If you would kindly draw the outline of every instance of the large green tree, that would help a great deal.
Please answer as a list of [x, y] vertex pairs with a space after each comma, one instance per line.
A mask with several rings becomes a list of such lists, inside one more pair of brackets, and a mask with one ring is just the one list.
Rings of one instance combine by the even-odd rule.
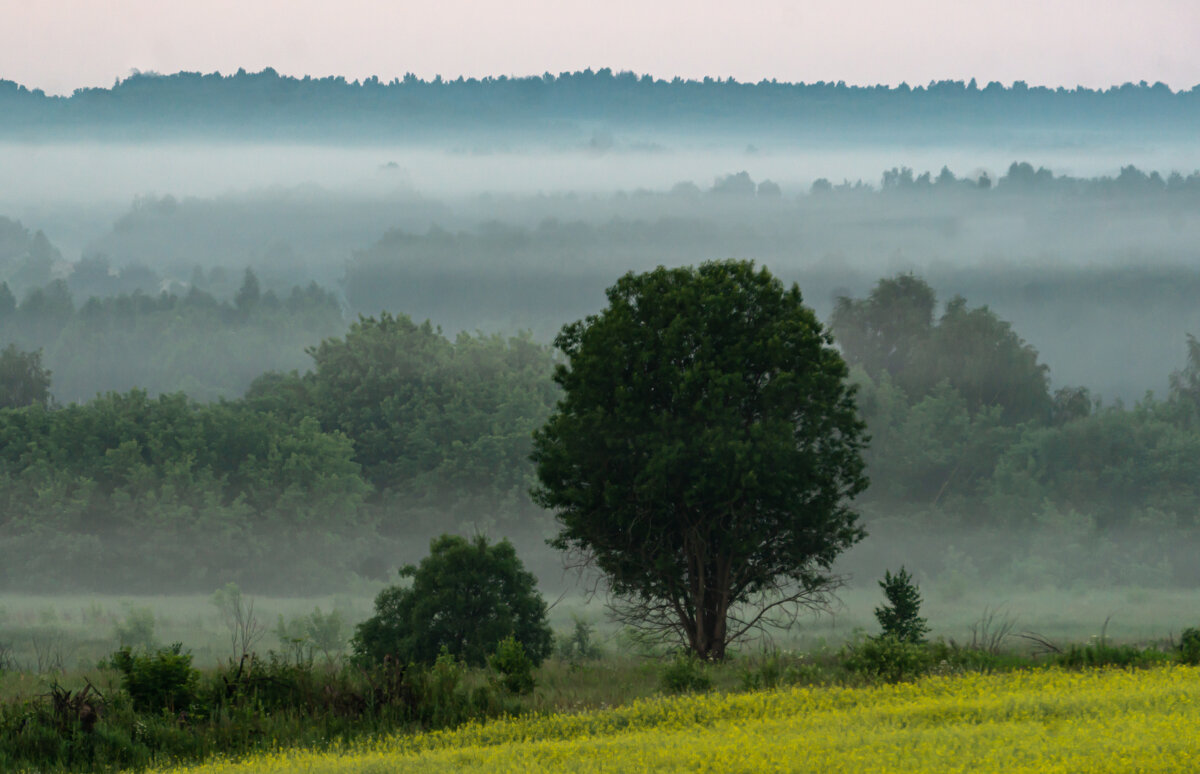
[[533, 456], [539, 481], [534, 499], [555, 512], [562, 529], [552, 543], [594, 564], [606, 577], [619, 615], [632, 626], [678, 641], [705, 659], [721, 659], [728, 645], [770, 619], [822, 603], [835, 581], [829, 569], [838, 554], [864, 536], [848, 501], [866, 486], [861, 453], [865, 438], [843, 360], [795, 285], [790, 288], [751, 262], [729, 261], [625, 275], [607, 292], [608, 306], [601, 313], [564, 327], [555, 342], [569, 361], [556, 368], [555, 380], [565, 392], [553, 415], [535, 435]]

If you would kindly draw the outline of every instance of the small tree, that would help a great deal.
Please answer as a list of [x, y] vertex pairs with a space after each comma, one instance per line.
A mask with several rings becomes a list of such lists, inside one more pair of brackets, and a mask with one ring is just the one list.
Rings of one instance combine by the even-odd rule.
[[489, 659], [489, 664], [498, 676], [498, 683], [507, 691], [517, 694], [526, 694], [531, 692], [535, 686], [535, 679], [533, 675], [534, 664], [529, 658], [520, 642], [511, 635], [499, 643], [495, 652]]
[[470, 541], [458, 536], [444, 535], [431, 543], [430, 555], [417, 566], [408, 565], [400, 571], [401, 577], [412, 578], [412, 586], [384, 588], [375, 601], [376, 615], [359, 625], [352, 644], [358, 658], [377, 663], [390, 656], [404, 662], [433, 664], [443, 650], [473, 666], [484, 666], [499, 644], [511, 635], [535, 666], [541, 662], [552, 650], [552, 634], [546, 620], [547, 606], [536, 588], [536, 578], [526, 570], [507, 539], [491, 546], [482, 535]]
[[254, 600], [243, 596], [237, 584], [231, 582], [211, 595], [210, 602], [219, 612], [222, 622], [228, 631], [233, 659], [244, 658], [250, 654], [257, 643], [266, 633], [266, 628], [254, 613]]
[[915, 643], [922, 642], [925, 634], [929, 631], [925, 618], [919, 616], [921, 601], [919, 589], [903, 566], [895, 576], [886, 570], [884, 579], [878, 582], [890, 604], [875, 609], [875, 615], [883, 630], [882, 636], [895, 638], [900, 641]]
[[42, 366], [42, 353], [40, 349], [32, 352], [21, 351], [14, 344], [10, 344], [0, 352], [0, 408], [13, 408], [36, 404], [46, 406], [51, 402], [49, 390], [51, 382], [51, 372]]

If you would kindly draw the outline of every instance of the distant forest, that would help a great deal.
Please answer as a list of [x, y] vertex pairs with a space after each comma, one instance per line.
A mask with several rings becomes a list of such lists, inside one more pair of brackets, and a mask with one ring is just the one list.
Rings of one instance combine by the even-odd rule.
[[473, 134], [520, 130], [525, 138], [576, 135], [584, 122], [647, 128], [688, 124], [703, 126], [706, 133], [751, 127], [783, 137], [895, 136], [915, 129], [924, 140], [982, 129], [990, 135], [1031, 125], [1083, 131], [1089, 136], [1111, 132], [1162, 135], [1190, 134], [1200, 118], [1200, 86], [1176, 92], [1164, 84], [1128, 83], [1103, 90], [1032, 87], [1020, 81], [1010, 85], [945, 80], [917, 86], [852, 86], [843, 82], [787, 83], [772, 81], [745, 84], [732, 79], [664, 80], [606, 68], [554, 75], [425, 81], [410, 74], [390, 81], [282, 76], [269, 67], [258, 73], [220, 73], [135, 74], [107, 88], [86, 88], [62, 98], [0, 79], [0, 135], [12, 138], [100, 138], [123, 140], [153, 136], [258, 136], [275, 140], [293, 138], [438, 140]]
[[[508, 535], [537, 551], [549, 530], [549, 517], [529, 500], [531, 432], [545, 421], [560, 395], [550, 376], [560, 356], [528, 335], [461, 334], [449, 339], [430, 323], [386, 313], [353, 322], [344, 333], [310, 342], [304, 369], [261, 373], [239, 398], [199, 402], [180, 392], [151, 396], [143, 389], [110, 392], [62, 407], [52, 396], [56, 376], [44, 367], [40, 354], [9, 345], [0, 354], [0, 590], [197, 591], [234, 581], [256, 591], [307, 593], [389, 575], [397, 563], [421, 555], [429, 536], [448, 530]], [[1164, 398], [1146, 397], [1133, 406], [1101, 402], [1086, 386], [1051, 387], [1049, 366], [1006, 320], [958, 295], [941, 301], [924, 279], [903, 273], [880, 281], [863, 297], [840, 296], [828, 326], [848, 362], [871, 441], [866, 459], [871, 488], [857, 501], [876, 540], [864, 545], [856, 561], [879, 564], [905, 539], [912, 562], [968, 586], [986, 578], [1032, 585], [1068, 586], [1087, 576], [1097, 583], [1194, 586], [1200, 577], [1195, 555], [1200, 532], [1200, 342], [1189, 336]], [[319, 310], [322, 296], [314, 290], [305, 303], [269, 302], [246, 282], [233, 305], [192, 299], [91, 299], [79, 314], [92, 328], [176, 320], [244, 335]], [[189, 351], [220, 372], [222, 340], [206, 351], [202, 334]], [[184, 344], [179, 324], [168, 338]], [[235, 358], [253, 349], [228, 349]]]
[[1147, 171], [1127, 164], [1115, 175], [1086, 178], [1062, 174], [1016, 161], [994, 179], [895, 166], [870, 183], [816, 181], [811, 192], [796, 196], [742, 172], [717, 177], [709, 187], [683, 181], [669, 190], [586, 196], [493, 197], [448, 203], [404, 192], [368, 197], [306, 187], [199, 197], [143, 196], [70, 258], [43, 233], [0, 215], [0, 341], [43, 351], [60, 402], [85, 401], [99, 392], [143, 387], [153, 395], [181, 390], [198, 401], [238, 396], [261, 371], [304, 368], [305, 346], [342, 332], [354, 317], [389, 311], [438, 322], [449, 333], [530, 331], [537, 340], [548, 342], [564, 323], [594, 311], [603, 301], [603, 290], [623, 271], [752, 255], [804, 289], [807, 303], [827, 317], [837, 295], [864, 293], [879, 275], [915, 269], [946, 297], [960, 293], [1010, 319], [1055, 367], [1056, 384], [1085, 384], [1107, 399], [1139, 400], [1148, 388], [1161, 394], [1168, 374], [1185, 356], [1184, 333], [1200, 331], [1200, 273], [1193, 263], [1199, 230], [1200, 172]]

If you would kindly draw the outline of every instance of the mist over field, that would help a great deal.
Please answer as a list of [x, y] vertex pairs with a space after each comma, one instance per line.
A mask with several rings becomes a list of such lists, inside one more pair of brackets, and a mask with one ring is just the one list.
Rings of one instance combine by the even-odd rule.
[[[547, 590], [580, 590], [544, 542], [555, 526], [530, 500], [529, 436], [555, 406], [553, 338], [563, 325], [602, 309], [605, 291], [622, 273], [732, 258], [751, 258], [798, 287], [822, 321], [831, 322], [841, 298], [864, 301], [881, 280], [913, 274], [936, 294], [928, 335], [950, 328], [958, 295], [1004, 346], [1034, 350], [1034, 409], [1018, 416], [999, 398], [1005, 365], [966, 372], [979, 339], [946, 332], [939, 351], [904, 373], [850, 357], [873, 444], [861, 508], [869, 536], [837, 565], [859, 589], [904, 563], [946, 603], [980, 607], [1005, 601], [998, 590], [1187, 588], [1195, 582], [1200, 437], [1191, 410], [1199, 356], [1187, 337], [1200, 333], [1200, 146], [1194, 134], [1198, 94], [1145, 85], [1090, 93], [986, 87], [828, 93], [723, 91], [657, 81], [627, 110], [611, 93], [596, 105], [553, 81], [523, 109], [504, 107], [509, 81], [431, 95], [427, 113], [351, 91], [347, 110], [318, 119], [303, 97], [274, 102], [239, 91], [235, 107], [186, 97], [194, 82], [138, 76], [121, 87], [54, 99], [11, 88], [0, 94], [14, 110], [0, 137], [0, 346], [41, 353], [50, 398], [37, 407], [4, 404], [0, 474], [0, 592], [209, 593], [229, 582], [270, 595], [369, 594], [444, 531], [509, 536]], [[397, 408], [384, 388], [339, 382], [356, 347], [386, 329], [402, 338], [395, 354], [414, 385]]]
[[[474, 154], [433, 148], [151, 143], [147, 145], [50, 143], [37, 146], [0, 144], [0, 211], [30, 232], [41, 231], [58, 252], [40, 279], [65, 278], [81, 304], [91, 293], [179, 291], [191, 286], [197, 268], [210, 273], [212, 290], [231, 298], [248, 266], [277, 291], [314, 281], [338, 296], [346, 319], [387, 309], [434, 322], [447, 332], [531, 330], [548, 342], [562, 324], [597, 310], [603, 289], [624, 271], [734, 257], [752, 257], [801, 286], [808, 302], [825, 318], [836, 294], [865, 292], [879, 277], [912, 271], [928, 279], [945, 300], [957, 293], [993, 308], [1041, 352], [1055, 384], [1086, 384], [1102, 397], [1135, 401], [1148, 390], [1163, 392], [1168, 372], [1182, 362], [1185, 334], [1200, 327], [1190, 296], [1199, 223], [1194, 186], [1166, 184], [1173, 172], [1186, 177], [1200, 167], [1200, 151], [1193, 142], [1145, 148], [998, 149], [994, 147], [860, 147], [752, 149], [566, 150], [551, 148]], [[111, 274], [143, 272], [140, 280], [89, 287], [78, 262]], [[137, 384], [99, 382], [61, 394], [68, 401]], [[1042, 178], [1008, 179], [1015, 162]], [[957, 185], [935, 185], [943, 168], [953, 174]], [[980, 178], [996, 183], [992, 190], [968, 190]], [[29, 288], [16, 277], [9, 282], [18, 296]], [[817, 180], [845, 189], [824, 194]], [[289, 366], [304, 365], [297, 345]]]

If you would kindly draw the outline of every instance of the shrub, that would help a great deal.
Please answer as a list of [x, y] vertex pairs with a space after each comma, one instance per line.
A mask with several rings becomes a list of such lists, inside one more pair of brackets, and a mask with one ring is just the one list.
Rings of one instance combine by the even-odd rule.
[[890, 682], [896, 682], [919, 676], [929, 671], [934, 661], [928, 648], [921, 644], [891, 636], [863, 638], [844, 647], [841, 655], [843, 667], [850, 672], [873, 680], [878, 679]]
[[481, 536], [470, 541], [458, 536], [445, 535], [432, 541], [430, 554], [416, 567], [409, 565], [401, 570], [401, 576], [413, 579], [411, 587], [389, 587], [381, 592], [375, 602], [376, 615], [357, 626], [352, 648], [361, 661], [381, 664], [388, 656], [405, 663], [433, 664], [443, 650], [473, 666], [483, 666], [502, 640], [512, 635], [535, 666], [541, 662], [552, 650], [552, 633], [546, 621], [546, 604], [536, 589], [536, 578], [526, 570], [507, 539], [492, 546]]
[[500, 677], [499, 681], [506, 691], [516, 694], [526, 694], [531, 692], [535, 685], [533, 670], [534, 666], [520, 642], [510, 635], [499, 643], [496, 651], [489, 659], [490, 666]]
[[409, 717], [427, 727], [437, 728], [454, 726], [466, 722], [504, 714], [513, 714], [520, 710], [512, 701], [506, 702], [485, 684], [470, 688], [465, 684], [469, 673], [464, 663], [444, 649], [430, 667], [418, 667], [405, 670], [403, 693], [409, 693]]
[[122, 674], [122, 686], [130, 698], [133, 708], [136, 712], [156, 714], [163, 711], [175, 712], [187, 709], [195, 703], [199, 674], [191, 665], [193, 656], [189, 653], [182, 653], [182, 644], [177, 643], [153, 653], [136, 654], [126, 646], [110, 656], [111, 665]]
[[742, 688], [747, 691], [770, 689], [788, 685], [805, 684], [814, 684], [824, 682], [824, 676], [820, 667], [806, 659], [801, 655], [790, 655], [776, 651], [765, 655], [756, 665], [747, 666], [741, 673]]
[[1190, 665], [1200, 665], [1200, 629], [1194, 628], [1188, 628], [1183, 631], [1179, 648], [1179, 657], [1181, 662]]
[[712, 686], [712, 681], [707, 671], [705, 663], [691, 654], [680, 653], [664, 668], [660, 676], [660, 686], [665, 692], [672, 693], [701, 692], [710, 690]]
[[1109, 666], [1131, 667], [1150, 666], [1168, 660], [1171, 655], [1155, 649], [1143, 649], [1133, 645], [1114, 645], [1106, 637], [1099, 637], [1084, 645], [1072, 643], [1060, 652], [1055, 654], [1052, 659], [1054, 663], [1069, 668], [1079, 668]]
[[929, 630], [925, 619], [919, 616], [921, 599], [918, 588], [903, 566], [895, 576], [885, 570], [885, 577], [879, 583], [889, 604], [875, 609], [875, 615], [882, 628], [882, 636], [910, 643], [922, 642]]

